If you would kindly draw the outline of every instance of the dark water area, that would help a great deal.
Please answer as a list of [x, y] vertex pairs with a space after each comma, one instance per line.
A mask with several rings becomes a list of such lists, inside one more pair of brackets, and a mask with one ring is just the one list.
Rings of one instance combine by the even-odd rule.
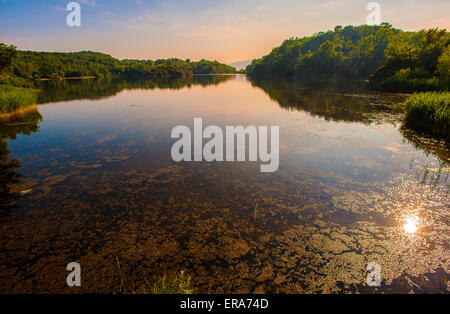
[[[382, 94], [366, 91], [364, 81], [255, 81], [242, 75], [206, 76], [139, 81], [93, 80], [42, 82], [38, 111], [18, 120], [0, 126], [0, 293], [63, 293], [82, 292], [117, 293], [123, 285], [127, 291], [143, 292], [162, 275], [185, 270], [192, 278], [197, 293], [349, 293], [446, 292], [449, 273], [449, 144], [404, 128], [402, 104], [406, 95]], [[280, 168], [274, 173], [260, 173], [260, 162], [174, 162], [171, 157], [171, 130], [178, 125], [192, 126], [195, 117], [202, 117], [204, 125], [280, 126]], [[66, 286], [66, 264], [80, 262], [82, 283], [80, 289]], [[367, 266], [371, 261], [381, 265], [381, 288], [366, 286]]]

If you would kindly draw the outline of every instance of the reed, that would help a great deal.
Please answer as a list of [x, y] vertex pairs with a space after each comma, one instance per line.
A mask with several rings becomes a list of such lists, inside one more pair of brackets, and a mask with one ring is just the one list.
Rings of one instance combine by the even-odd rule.
[[420, 130], [435, 136], [444, 138], [448, 140], [450, 137], [450, 92], [426, 92], [422, 93], [417, 93], [410, 96], [406, 99], [405, 107], [406, 113], [406, 125], [413, 128]]
[[4, 119], [15, 116], [17, 114], [21, 114], [33, 108], [27, 108], [33, 105], [36, 105], [37, 99], [37, 94], [31, 89], [6, 85], [0, 85], [0, 117]]
[[147, 281], [147, 284], [151, 290], [152, 294], [193, 294], [193, 289], [191, 281], [191, 277], [189, 276], [183, 270], [178, 273], [169, 277], [165, 274], [156, 281], [152, 287]]

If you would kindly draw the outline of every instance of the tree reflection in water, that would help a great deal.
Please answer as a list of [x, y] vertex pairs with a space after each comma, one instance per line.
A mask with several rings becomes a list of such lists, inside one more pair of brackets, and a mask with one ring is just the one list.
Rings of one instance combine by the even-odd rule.
[[83, 99], [89, 99], [96, 100], [116, 95], [123, 90], [130, 89], [168, 89], [175, 90], [196, 85], [206, 86], [211, 85], [217, 85], [232, 79], [234, 75], [195, 75], [190, 77], [165, 77], [156, 79], [134, 80], [127, 80], [110, 78], [98, 79], [67, 80], [59, 81], [40, 81], [39, 86], [41, 91], [38, 96], [38, 103], [43, 104], [53, 102], [65, 101]]
[[18, 183], [23, 176], [17, 171], [20, 167], [20, 161], [14, 158], [12, 159], [9, 158], [10, 151], [8, 145], [8, 140], [14, 140], [19, 135], [29, 135], [32, 133], [37, 132], [39, 128], [38, 124], [43, 118], [37, 110], [28, 113], [25, 115], [6, 122], [0, 122], [0, 218], [8, 217], [11, 209], [17, 206], [16, 201], [20, 196], [20, 192], [14, 190], [14, 185]]
[[[406, 95], [385, 93], [386, 94], [373, 93], [367, 89], [366, 82], [359, 80], [282, 80], [257, 80], [251, 79], [252, 85], [262, 89], [268, 94], [271, 99], [277, 101], [280, 107], [290, 110], [306, 111], [313, 115], [321, 117], [328, 121], [360, 122], [366, 124], [390, 123], [400, 126], [399, 130], [405, 140], [410, 143], [419, 151], [423, 151], [428, 155], [436, 156], [439, 161], [439, 167], [430, 167], [427, 162], [417, 166], [420, 170], [415, 171], [419, 184], [428, 184], [434, 187], [440, 184], [446, 186], [448, 192], [449, 161], [450, 159], [448, 141], [434, 138], [411, 129], [404, 125], [403, 102]], [[415, 160], [413, 159], [410, 164], [410, 168], [414, 167]]]

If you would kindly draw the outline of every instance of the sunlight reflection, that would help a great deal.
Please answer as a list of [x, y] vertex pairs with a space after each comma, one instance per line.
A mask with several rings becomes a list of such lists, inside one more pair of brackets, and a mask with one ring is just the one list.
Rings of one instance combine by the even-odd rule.
[[418, 227], [419, 220], [417, 216], [411, 216], [406, 218], [403, 227], [406, 233], [410, 234], [414, 234], [417, 231]]

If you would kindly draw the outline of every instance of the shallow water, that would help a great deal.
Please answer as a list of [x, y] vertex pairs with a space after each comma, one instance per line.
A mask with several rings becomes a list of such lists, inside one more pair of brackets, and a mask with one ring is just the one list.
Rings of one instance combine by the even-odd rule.
[[[449, 246], [448, 143], [427, 138], [403, 127], [401, 104], [405, 96], [365, 92], [362, 82], [316, 82], [252, 81], [241, 75], [231, 76], [197, 76], [191, 79], [138, 81], [87, 80], [43, 83], [38, 113], [1, 128], [0, 227], [0, 292], [119, 292], [122, 283], [127, 292], [149, 290], [146, 281], [152, 282], [164, 274], [185, 270], [192, 276], [195, 292], [237, 293], [362, 292], [446, 292], [449, 269]], [[203, 125], [280, 125], [280, 168], [275, 173], [260, 173], [260, 162], [174, 162], [171, 158], [171, 129], [178, 125], [192, 126], [194, 117], [203, 117]], [[66, 287], [66, 265], [74, 260], [82, 265], [82, 288]], [[376, 289], [366, 286], [366, 265], [371, 262], [380, 263], [382, 286]], [[417, 230], [408, 227], [412, 216]]]

